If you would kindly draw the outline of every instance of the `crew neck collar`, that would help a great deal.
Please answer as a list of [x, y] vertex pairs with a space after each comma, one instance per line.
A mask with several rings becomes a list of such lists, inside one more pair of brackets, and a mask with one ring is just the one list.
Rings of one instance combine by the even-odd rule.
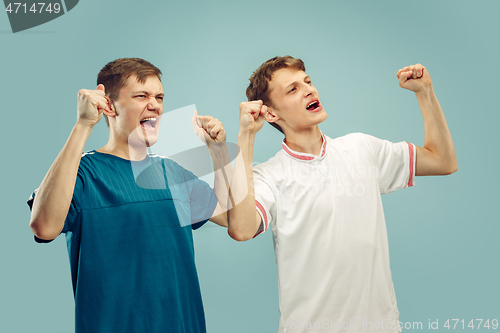
[[283, 151], [289, 156], [292, 158], [303, 161], [311, 161], [317, 159], [323, 159], [326, 154], [327, 149], [327, 143], [326, 136], [322, 133], [321, 132], [322, 138], [322, 144], [319, 156], [313, 154], [298, 152], [291, 149], [286, 143], [285, 139], [283, 139], [282, 146]]
[[152, 155], [154, 155], [155, 154], [148, 153], [144, 159], [140, 160], [131, 160], [120, 157], [112, 154], [100, 152], [96, 150], [91, 151], [91, 153], [93, 153], [98, 154], [102, 156], [106, 156], [119, 160], [134, 164], [143, 164], [148, 163]]

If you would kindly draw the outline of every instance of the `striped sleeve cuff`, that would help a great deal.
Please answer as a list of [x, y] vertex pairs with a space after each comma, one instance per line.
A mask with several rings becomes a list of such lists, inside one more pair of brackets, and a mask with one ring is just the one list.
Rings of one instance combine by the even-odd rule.
[[410, 143], [406, 143], [408, 144], [409, 152], [409, 174], [407, 187], [411, 187], [414, 185], [414, 181], [416, 165], [416, 149], [414, 145]]
[[254, 238], [267, 230], [269, 225], [268, 216], [262, 204], [257, 200], [255, 200], [257, 210], [261, 217], [262, 221], [262, 228], [260, 228], [260, 231], [255, 234], [254, 237]]

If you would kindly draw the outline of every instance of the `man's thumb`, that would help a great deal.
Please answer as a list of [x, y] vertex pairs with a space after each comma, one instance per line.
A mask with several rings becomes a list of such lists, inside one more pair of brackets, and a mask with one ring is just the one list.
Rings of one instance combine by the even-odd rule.
[[105, 88], [103, 84], [99, 84], [97, 87], [97, 91], [98, 90], [105, 92]]

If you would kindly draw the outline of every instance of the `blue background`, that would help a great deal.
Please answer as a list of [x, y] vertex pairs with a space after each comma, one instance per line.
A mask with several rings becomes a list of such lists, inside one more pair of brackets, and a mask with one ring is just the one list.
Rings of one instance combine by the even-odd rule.
[[[466, 326], [471, 319], [500, 319], [500, 259], [498, 206], [499, 120], [500, 1], [488, 1], [288, 1], [112, 1], [82, 0], [71, 12], [41, 26], [13, 35], [6, 14], [0, 14], [1, 64], [0, 93], [4, 128], [0, 131], [3, 154], [1, 159], [0, 332], [73, 332], [74, 309], [69, 266], [64, 236], [47, 245], [36, 244], [28, 227], [30, 215], [26, 200], [38, 185], [65, 142], [76, 120], [76, 95], [80, 88], [94, 89], [98, 70], [111, 59], [141, 56], [162, 69], [166, 110], [171, 110], [195, 103], [200, 113], [214, 115], [224, 123], [229, 141], [236, 142], [239, 109], [251, 72], [272, 56], [289, 54], [303, 59], [329, 117], [320, 127], [330, 138], [359, 131], [393, 141], [408, 141], [423, 146], [424, 128], [415, 94], [399, 88], [395, 73], [403, 66], [422, 62], [427, 67], [453, 136], [459, 162], [459, 172], [447, 177], [417, 178], [415, 187], [383, 197], [389, 236], [392, 272], [402, 322], [423, 322], [439, 320], [440, 331], [464, 331], [442, 329], [445, 319], [465, 319]], [[196, 253], [209, 332], [276, 332], [279, 317], [276, 266], [270, 232], [242, 244], [231, 240], [223, 228], [208, 225], [195, 233]], [[281, 148], [281, 134], [267, 124], [257, 136], [254, 160], [263, 163]], [[87, 143], [86, 150], [102, 147], [107, 141], [108, 133], [104, 120], [97, 125]]]

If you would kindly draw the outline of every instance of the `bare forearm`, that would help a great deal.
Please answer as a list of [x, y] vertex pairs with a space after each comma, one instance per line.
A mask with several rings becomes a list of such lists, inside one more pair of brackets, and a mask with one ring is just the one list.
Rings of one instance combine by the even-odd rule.
[[240, 149], [240, 154], [236, 160], [233, 179], [231, 185], [231, 189], [237, 203], [235, 207], [228, 211], [228, 231], [231, 237], [237, 240], [247, 240], [253, 237], [257, 231], [260, 222], [257, 218], [253, 180], [253, 172], [252, 168], [253, 158], [253, 150], [255, 135], [246, 133], [240, 133], [238, 137], [238, 145]]
[[[423, 148], [425, 149], [427, 154], [432, 154], [432, 158], [434, 166], [433, 168], [437, 168], [439, 172], [445, 174], [454, 172], [458, 167], [454, 146], [451, 134], [449, 129], [443, 112], [436, 96], [433, 90], [432, 86], [422, 89], [416, 93], [417, 99], [419, 103], [424, 122], [425, 131], [424, 144]], [[418, 176], [419, 170], [416, 171]], [[424, 170], [420, 170], [421, 174]]]
[[77, 124], [73, 129], [65, 145], [53, 163], [43, 180], [37, 192], [32, 208], [30, 227], [36, 236], [43, 239], [53, 239], [59, 234], [64, 226], [64, 222], [72, 199], [75, 184], [81, 156], [85, 143], [89, 136], [92, 129], [88, 126]]
[[212, 159], [215, 177], [214, 178], [214, 190], [219, 203], [215, 212], [214, 215], [218, 215], [224, 213], [233, 206], [232, 198], [229, 187], [233, 174], [233, 170], [225, 141], [220, 143], [212, 143], [209, 145], [209, 149]]
[[253, 176], [253, 151], [255, 135], [263, 126], [266, 112], [268, 111], [262, 100], [245, 102], [240, 103], [240, 130], [238, 136], [238, 145], [240, 149], [240, 153], [236, 159], [234, 173], [231, 184], [231, 190], [235, 199], [235, 207], [228, 211], [228, 233], [235, 240], [242, 241], [250, 239], [255, 235], [259, 228], [261, 221], [260, 215], [256, 211]]

